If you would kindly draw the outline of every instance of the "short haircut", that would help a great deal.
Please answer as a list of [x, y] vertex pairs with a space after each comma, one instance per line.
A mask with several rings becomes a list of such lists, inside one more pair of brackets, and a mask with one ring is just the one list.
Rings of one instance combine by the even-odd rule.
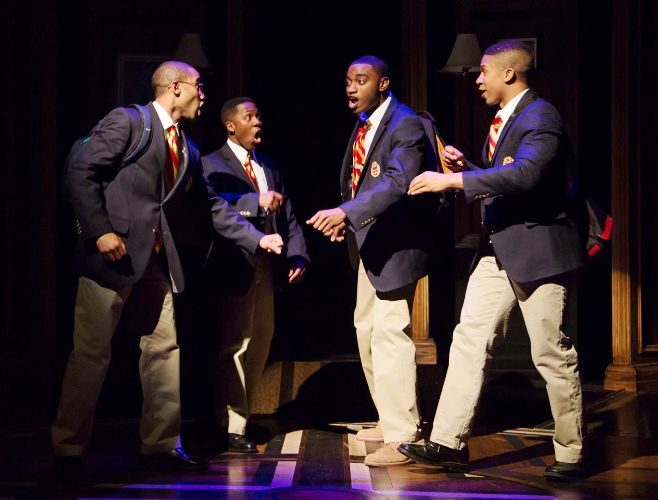
[[174, 81], [180, 81], [196, 72], [194, 68], [188, 64], [180, 61], [166, 61], [159, 65], [152, 75], [151, 84], [154, 94], [156, 98], [165, 92], [167, 87]]
[[227, 125], [226, 124], [236, 111], [238, 106], [247, 102], [253, 103], [255, 105], [255, 101], [250, 97], [236, 97], [226, 101], [223, 105], [221, 109], [220, 118], [223, 125]]
[[354, 60], [350, 65], [359, 64], [367, 64], [372, 66], [373, 70], [381, 77], [389, 77], [390, 73], [388, 65], [380, 58], [376, 56], [372, 55], [365, 55]]
[[528, 73], [533, 66], [534, 58], [529, 46], [520, 40], [510, 39], [506, 39], [498, 42], [488, 47], [484, 52], [485, 55], [494, 56], [501, 56], [503, 64], [512, 69], [523, 77]]

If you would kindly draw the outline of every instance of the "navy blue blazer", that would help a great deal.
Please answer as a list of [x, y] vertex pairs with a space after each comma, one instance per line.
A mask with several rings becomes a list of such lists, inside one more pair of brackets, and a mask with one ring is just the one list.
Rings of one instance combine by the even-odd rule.
[[[284, 194], [284, 201], [279, 211], [266, 213], [259, 205], [259, 193], [248, 177], [244, 167], [226, 142], [221, 148], [201, 158], [203, 174], [209, 186], [223, 198], [253, 225], [268, 234], [278, 233], [282, 236], [285, 246], [281, 255], [269, 254], [274, 263], [275, 277], [275, 284], [280, 285], [287, 282], [287, 258], [297, 257], [310, 262], [303, 233], [294, 215], [291, 202], [286, 193], [280, 174], [270, 159], [260, 153], [256, 154], [257, 162], [264, 170], [269, 189]], [[208, 264], [208, 271], [215, 275], [227, 277], [218, 284], [222, 290], [243, 293], [248, 289], [253, 278], [256, 260], [252, 254], [237, 247], [225, 238], [217, 236]]]
[[[130, 108], [116, 108], [106, 116], [89, 141], [85, 143], [71, 161], [67, 181], [76, 222], [79, 243], [77, 257], [79, 273], [106, 287], [116, 289], [134, 284], [140, 279], [151, 257], [157, 228], [161, 228], [164, 249], [171, 278], [177, 291], [183, 291], [185, 283], [178, 249], [199, 244], [204, 227], [211, 212], [214, 229], [252, 252], [256, 251], [262, 234], [251, 225], [206, 185], [202, 175], [198, 149], [182, 132], [179, 170], [175, 184], [169, 193], [165, 194], [163, 180], [167, 148], [162, 125], [153, 105], [149, 102], [148, 109], [152, 118], [152, 137], [146, 151], [132, 163], [122, 166], [122, 159], [131, 142], [131, 124], [139, 119], [129, 116], [138, 112]], [[106, 262], [98, 252], [95, 242], [98, 237], [109, 232], [117, 233], [126, 244], [127, 255], [118, 262]]]
[[357, 267], [359, 256], [374, 288], [381, 292], [391, 291], [414, 282], [429, 272], [431, 256], [435, 248], [438, 206], [438, 195], [428, 194], [411, 197], [407, 193], [410, 182], [417, 175], [426, 170], [436, 170], [436, 158], [425, 154], [427, 146], [425, 131], [421, 120], [414, 111], [391, 96], [391, 101], [376, 131], [368, 152], [363, 172], [360, 178], [355, 197], [351, 196], [352, 149], [358, 127], [356, 123], [344, 157], [340, 178], [343, 203], [340, 207], [347, 215], [348, 223], [347, 240], [353, 267]]
[[518, 282], [535, 281], [577, 269], [582, 265], [584, 255], [582, 242], [575, 222], [568, 214], [567, 180], [568, 152], [561, 117], [555, 107], [530, 89], [522, 98], [500, 133], [492, 161], [486, 159], [487, 138], [482, 153], [484, 168], [468, 163], [469, 170], [463, 173], [464, 190], [467, 201], [482, 200], [484, 238], [490, 238], [496, 257], [511, 278]]

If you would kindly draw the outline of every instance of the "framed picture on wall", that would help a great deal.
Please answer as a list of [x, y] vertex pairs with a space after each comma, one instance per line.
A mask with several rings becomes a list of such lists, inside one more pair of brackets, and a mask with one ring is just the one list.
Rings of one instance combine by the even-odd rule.
[[134, 103], [143, 104], [153, 100], [153, 91], [150, 84], [152, 75], [156, 68], [168, 58], [161, 56], [125, 55], [119, 55], [117, 61], [117, 105], [122, 106]]
[[538, 39], [535, 37], [529, 37], [525, 38], [504, 38], [497, 41], [508, 40], [517, 40], [526, 44], [530, 49], [533, 56], [534, 64], [533, 68], [537, 68], [537, 51]]

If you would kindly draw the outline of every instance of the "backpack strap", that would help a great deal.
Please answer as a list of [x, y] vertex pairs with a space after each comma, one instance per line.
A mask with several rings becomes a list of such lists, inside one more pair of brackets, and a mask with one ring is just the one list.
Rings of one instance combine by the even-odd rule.
[[[133, 144], [124, 157], [122, 164], [125, 165], [135, 160], [144, 153], [150, 141], [152, 128], [150, 111], [145, 107], [138, 104], [132, 104], [128, 106], [134, 108], [138, 111], [140, 119], [139, 129], [140, 131], [139, 139], [133, 142]], [[131, 120], [131, 130], [132, 128], [132, 118]]]
[[439, 134], [435, 118], [427, 110], [420, 110], [416, 113], [421, 119], [427, 136], [435, 150], [435, 154], [437, 155], [437, 172], [450, 173], [452, 172], [447, 165], [442, 153], [445, 147], [445, 143]]

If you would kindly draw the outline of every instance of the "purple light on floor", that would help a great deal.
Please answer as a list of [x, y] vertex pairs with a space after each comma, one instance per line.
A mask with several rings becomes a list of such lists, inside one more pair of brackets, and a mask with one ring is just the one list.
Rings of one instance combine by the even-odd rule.
[[191, 491], [198, 490], [221, 491], [233, 490], [242, 491], [263, 491], [273, 489], [269, 486], [232, 485], [199, 484], [173, 484], [137, 484], [125, 485], [119, 486], [123, 489], [137, 489], [152, 490], [156, 489], [173, 490], [186, 490]]
[[372, 490], [375, 492], [385, 495], [398, 495], [439, 498], [464, 498], [473, 499], [528, 500], [560, 500], [553, 496], [520, 494], [481, 493], [457, 492], [426, 492], [397, 490]]
[[[452, 492], [424, 491], [360, 489], [346, 489], [342, 491], [365, 492], [370, 492], [383, 495], [396, 495], [410, 497], [453, 498], [483, 499], [498, 500], [558, 500], [555, 496], [524, 494], [512, 494], [473, 492]], [[270, 486], [232, 485], [204, 484], [170, 483], [172, 484], [142, 484], [120, 485], [102, 485], [106, 487], [115, 486], [124, 489], [133, 489], [154, 490], [158, 489], [167, 490], [190, 491], [238, 491], [251, 492], [271, 490], [281, 492], [289, 489], [279, 488], [274, 488]], [[302, 487], [290, 487], [290, 492], [304, 488]], [[316, 491], [322, 490], [321, 486]]]

